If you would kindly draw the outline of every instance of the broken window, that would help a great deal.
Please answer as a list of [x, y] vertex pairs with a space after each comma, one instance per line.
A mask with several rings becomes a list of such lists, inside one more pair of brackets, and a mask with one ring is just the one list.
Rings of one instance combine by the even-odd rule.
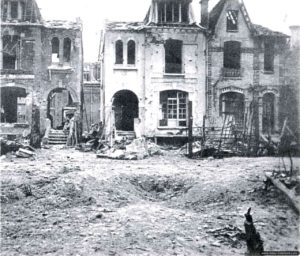
[[7, 20], [8, 6], [8, 2], [6, 1], [1, 1], [1, 12], [2, 20], [5, 21]]
[[264, 48], [264, 70], [267, 71], [273, 72], [274, 70], [274, 42], [270, 41], [266, 42], [265, 41]]
[[52, 46], [52, 63], [59, 63], [59, 45], [60, 43], [58, 38], [56, 37], [54, 37], [51, 42]]
[[63, 58], [64, 62], [70, 62], [71, 56], [71, 40], [68, 38], [64, 38], [63, 45]]
[[1, 89], [1, 123], [23, 123], [25, 122], [26, 104], [26, 93], [25, 89], [17, 87], [4, 87], [2, 88]]
[[115, 59], [116, 57], [115, 61], [115, 64], [123, 64], [123, 42], [120, 40], [118, 40], [115, 45], [115, 56], [116, 54]]
[[225, 116], [230, 116], [234, 117], [235, 123], [238, 127], [242, 127], [244, 118], [244, 95], [240, 93], [234, 92], [229, 92], [222, 94], [220, 97], [220, 115], [224, 117], [225, 119]]
[[17, 69], [18, 63], [18, 58], [17, 58], [20, 46], [20, 41], [18, 36], [14, 36], [6, 35], [2, 37], [3, 43], [3, 69]]
[[173, 90], [175, 91], [164, 91], [160, 93], [160, 102], [161, 118], [159, 121], [159, 126], [178, 127], [186, 127], [187, 125], [187, 107], [188, 95], [186, 92]]
[[241, 55], [241, 43], [236, 41], [229, 41], [224, 43], [224, 68], [233, 69], [240, 69], [241, 65], [240, 63]]
[[128, 64], [135, 64], [136, 52], [135, 42], [132, 40], [130, 40], [127, 45], [127, 60]]
[[238, 31], [238, 11], [236, 10], [228, 10], [226, 14], [227, 20], [227, 31]]
[[182, 73], [182, 42], [183, 41], [170, 39], [166, 41], [165, 46], [165, 73]]
[[11, 1], [11, 10], [10, 14], [12, 19], [18, 19], [18, 2], [16, 1]]
[[162, 3], [158, 3], [158, 21], [161, 23], [169, 22], [173, 23], [180, 22], [188, 22], [188, 20], [189, 4], [183, 4], [179, 2], [169, 2], [165, 3], [161, 2]]
[[263, 133], [269, 133], [269, 134], [274, 132], [274, 122], [275, 118], [274, 113], [275, 113], [274, 108], [275, 97], [274, 94], [270, 93], [266, 93], [263, 97], [263, 112], [262, 123]]

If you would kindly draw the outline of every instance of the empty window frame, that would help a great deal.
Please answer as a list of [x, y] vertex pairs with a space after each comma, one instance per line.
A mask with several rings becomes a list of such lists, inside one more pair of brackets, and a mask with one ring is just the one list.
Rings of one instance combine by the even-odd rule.
[[20, 40], [18, 36], [14, 36], [6, 35], [2, 37], [3, 52], [2, 56], [3, 60], [3, 69], [7, 69], [14, 70], [18, 69], [18, 57], [17, 57], [20, 50]]
[[52, 50], [52, 54], [51, 59], [52, 57], [52, 63], [59, 63], [59, 54], [60, 42], [58, 38], [56, 37], [55, 37], [51, 40]]
[[161, 23], [173, 23], [184, 22], [188, 22], [189, 3], [185, 4], [184, 4], [177, 2], [170, 2], [164, 3], [160, 2], [162, 3], [158, 3], [158, 21]]
[[117, 40], [119, 41], [116, 41], [115, 48], [115, 64], [123, 64], [123, 42], [121, 40]]
[[182, 73], [182, 42], [183, 41], [170, 39], [166, 41], [165, 46], [165, 73]]
[[64, 62], [70, 62], [71, 58], [71, 39], [69, 38], [64, 38], [63, 43], [63, 58]]
[[238, 31], [238, 10], [228, 10], [226, 14], [227, 22], [227, 31], [231, 32], [234, 31]]
[[234, 92], [226, 92], [228, 93], [223, 93], [220, 97], [220, 115], [224, 117], [225, 117], [225, 115], [234, 117], [235, 123], [238, 127], [242, 127], [243, 126], [244, 114], [244, 108], [245, 102], [244, 104], [245, 99], [244, 95], [240, 93]]
[[224, 61], [223, 59], [224, 68], [233, 69], [240, 69], [241, 67], [241, 43], [236, 41], [229, 41], [224, 43]]
[[11, 19], [18, 19], [18, 14], [19, 16], [18, 9], [18, 2], [16, 1], [11, 1], [11, 8], [10, 13]]
[[275, 49], [274, 42], [270, 41], [268, 41], [264, 43], [264, 70], [266, 71], [273, 72], [274, 70], [274, 58], [275, 52], [274, 47]]
[[136, 45], [134, 41], [132, 40], [130, 40], [127, 45], [127, 63], [130, 64], [134, 65], [136, 60]]
[[275, 98], [274, 94], [270, 93], [266, 93], [263, 97], [263, 108], [262, 125], [263, 133], [267, 133], [270, 134], [274, 132], [275, 116], [275, 107], [274, 109]]
[[159, 120], [159, 126], [176, 127], [186, 127], [187, 125], [187, 110], [188, 94], [185, 92], [174, 90], [172, 91], [164, 91], [160, 93], [160, 102], [161, 116], [161, 120]]
[[8, 2], [6, 1], [1, 1], [1, 16], [3, 21], [7, 20], [8, 10]]

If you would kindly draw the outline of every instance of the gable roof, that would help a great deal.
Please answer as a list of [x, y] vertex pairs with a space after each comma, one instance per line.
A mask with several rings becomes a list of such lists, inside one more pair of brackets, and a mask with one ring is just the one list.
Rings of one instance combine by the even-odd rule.
[[[270, 37], [290, 37], [283, 33], [275, 31], [272, 31], [271, 29], [258, 25], [252, 23], [249, 16], [247, 12], [247, 10], [243, 1], [239, 2], [241, 12], [243, 16], [250, 31], [253, 35], [254, 36], [258, 36], [262, 37], [266, 36]], [[215, 28], [227, 1], [228, 0], [220, 0], [209, 13], [209, 30], [213, 33], [215, 32]]]

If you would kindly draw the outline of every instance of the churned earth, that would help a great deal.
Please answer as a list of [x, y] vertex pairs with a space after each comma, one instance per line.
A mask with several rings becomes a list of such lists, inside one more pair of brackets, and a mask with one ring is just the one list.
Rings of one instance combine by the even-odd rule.
[[[246, 253], [246, 244], [244, 232], [244, 213], [251, 207], [255, 225], [263, 240], [265, 250], [299, 250], [299, 217], [289, 205], [283, 195], [274, 188], [264, 189], [264, 172], [280, 168], [279, 158], [230, 158], [214, 160], [194, 160], [188, 159], [174, 152], [167, 152], [163, 155], [136, 161], [125, 161], [105, 159], [97, 159], [95, 153], [83, 153], [70, 149], [54, 148], [38, 150], [35, 159], [21, 159], [10, 156], [1, 158], [1, 255], [240, 255]], [[299, 159], [295, 159], [295, 164], [299, 164]]]

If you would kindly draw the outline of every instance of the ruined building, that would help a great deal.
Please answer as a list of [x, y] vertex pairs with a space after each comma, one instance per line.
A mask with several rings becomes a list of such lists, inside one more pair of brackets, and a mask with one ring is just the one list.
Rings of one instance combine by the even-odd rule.
[[57, 129], [62, 128], [65, 114], [71, 112], [80, 111], [80, 104], [83, 63], [82, 48], [82, 25], [80, 19], [75, 22], [55, 21], [47, 21], [43, 20], [35, 0], [1, 0], [1, 42], [0, 46], [1, 92], [1, 135], [16, 136], [22, 134], [30, 133], [32, 122], [39, 128], [42, 134], [45, 129], [47, 118], [51, 120], [51, 127]]
[[186, 136], [188, 105], [189, 100], [193, 102], [193, 117], [195, 126], [201, 126], [203, 117], [205, 113], [205, 63], [206, 59], [205, 52], [206, 46], [205, 29], [198, 25], [195, 21], [191, 7], [192, 0], [172, 1], [153, 0], [149, 10], [144, 21], [131, 23], [121, 22], [106, 22], [102, 51], [103, 79], [103, 98], [102, 103], [103, 109], [102, 118], [106, 125], [106, 134], [110, 134], [113, 130], [131, 132], [138, 130], [140, 134], [150, 137]]
[[[141, 134], [150, 137], [186, 136], [188, 105], [188, 101], [192, 101], [193, 126], [201, 128], [206, 115], [206, 127], [221, 127], [224, 122], [234, 122], [237, 129], [250, 129], [254, 133], [273, 133], [279, 130], [279, 103], [280, 89], [284, 83], [284, 58], [288, 36], [261, 26], [253, 24], [242, 1], [234, 0], [221, 0], [209, 13], [208, 8], [209, 0], [201, 0], [201, 25], [197, 24], [194, 18], [190, 0], [153, 0], [144, 22], [107, 22], [102, 47], [103, 82], [102, 120], [106, 122], [107, 135], [114, 131], [134, 131], [136, 126]], [[194, 132], [197, 136], [197, 128]]]

